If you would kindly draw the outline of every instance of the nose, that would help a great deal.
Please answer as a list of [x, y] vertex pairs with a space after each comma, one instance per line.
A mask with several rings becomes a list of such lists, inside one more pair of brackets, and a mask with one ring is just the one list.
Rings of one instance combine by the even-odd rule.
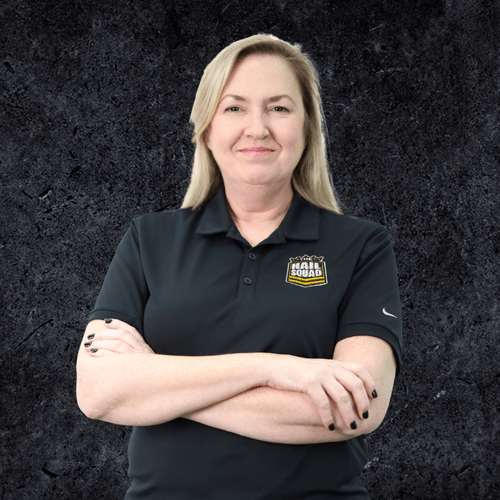
[[255, 139], [263, 139], [269, 135], [269, 130], [267, 124], [267, 120], [265, 114], [260, 110], [256, 110], [253, 112], [248, 114], [248, 117], [245, 131], [246, 135]]

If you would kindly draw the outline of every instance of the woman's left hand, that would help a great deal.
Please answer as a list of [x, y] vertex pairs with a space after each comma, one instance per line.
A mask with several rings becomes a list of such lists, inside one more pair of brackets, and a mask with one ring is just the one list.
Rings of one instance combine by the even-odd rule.
[[154, 352], [141, 335], [135, 328], [126, 323], [116, 319], [112, 319], [109, 323], [105, 321], [102, 323], [105, 328], [90, 334], [84, 340], [84, 346], [87, 352], [93, 357], [100, 357], [110, 355], [128, 353], [137, 353], [154, 354]]

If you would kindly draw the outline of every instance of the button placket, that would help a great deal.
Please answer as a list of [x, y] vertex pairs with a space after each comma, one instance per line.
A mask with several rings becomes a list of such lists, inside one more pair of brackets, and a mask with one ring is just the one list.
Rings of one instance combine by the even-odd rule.
[[260, 251], [257, 249], [246, 250], [241, 271], [239, 288], [238, 293], [238, 298], [246, 300], [251, 300], [254, 298], [255, 288], [258, 271], [258, 258]]

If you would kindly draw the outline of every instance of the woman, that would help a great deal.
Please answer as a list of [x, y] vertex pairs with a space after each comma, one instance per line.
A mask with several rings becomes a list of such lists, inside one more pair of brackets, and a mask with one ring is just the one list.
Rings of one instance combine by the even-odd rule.
[[133, 220], [113, 259], [84, 336], [77, 363], [77, 397], [81, 409], [88, 417], [134, 427], [129, 447], [131, 485], [126, 499], [369, 499], [359, 476], [367, 460], [361, 436], [377, 428], [385, 415], [401, 355], [401, 317], [394, 257], [387, 231], [379, 225], [340, 214], [328, 173], [322, 128], [323, 117], [315, 70], [308, 58], [297, 48], [271, 36], [260, 35], [236, 42], [222, 51], [205, 70], [191, 114], [196, 148], [191, 182], [181, 210], [148, 214]]

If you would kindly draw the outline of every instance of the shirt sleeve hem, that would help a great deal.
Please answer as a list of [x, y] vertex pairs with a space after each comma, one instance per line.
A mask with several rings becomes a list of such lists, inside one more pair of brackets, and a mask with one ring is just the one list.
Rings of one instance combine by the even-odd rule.
[[399, 375], [401, 367], [402, 361], [401, 346], [396, 336], [391, 331], [380, 325], [369, 323], [354, 323], [346, 325], [340, 327], [337, 334], [337, 342], [346, 338], [364, 335], [376, 337], [380, 338], [389, 343], [393, 350], [395, 356], [397, 368], [396, 369], [396, 376]]
[[89, 322], [93, 320], [99, 319], [103, 320], [107, 318], [117, 319], [126, 323], [137, 329], [142, 336], [144, 336], [143, 332], [142, 321], [136, 317], [130, 316], [120, 312], [106, 309], [96, 309], [91, 312], [89, 316]]

